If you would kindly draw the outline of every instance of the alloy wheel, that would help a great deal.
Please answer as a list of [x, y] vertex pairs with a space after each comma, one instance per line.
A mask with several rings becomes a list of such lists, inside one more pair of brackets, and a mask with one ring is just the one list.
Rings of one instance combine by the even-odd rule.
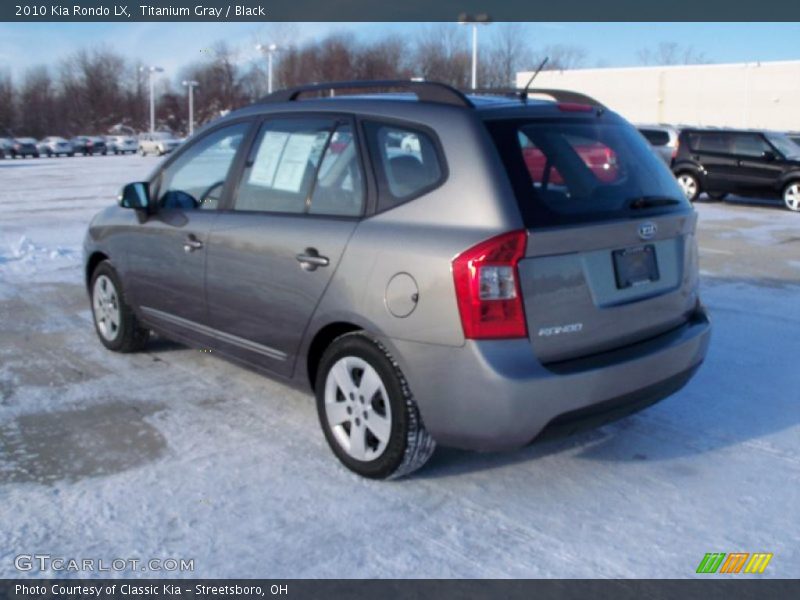
[[696, 180], [693, 176], [686, 174], [680, 174], [677, 180], [688, 200], [693, 200], [698, 195], [698, 185]]
[[352, 458], [359, 461], [372, 461], [381, 456], [386, 449], [391, 435], [392, 421], [389, 397], [382, 379], [376, 370], [363, 359], [353, 356], [345, 356], [337, 361], [329, 371], [326, 379], [324, 400], [325, 414], [329, 426], [338, 445]]
[[795, 182], [786, 187], [783, 197], [786, 207], [794, 212], [800, 211], [800, 182]]
[[100, 275], [95, 281], [93, 288], [93, 311], [94, 317], [98, 330], [105, 340], [110, 342], [116, 339], [120, 332], [121, 315], [119, 299], [117, 291], [113, 283], [109, 277], [105, 275]]

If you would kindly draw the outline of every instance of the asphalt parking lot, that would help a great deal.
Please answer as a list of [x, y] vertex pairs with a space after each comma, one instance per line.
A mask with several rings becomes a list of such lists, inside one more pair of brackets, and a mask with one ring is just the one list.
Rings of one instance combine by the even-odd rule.
[[[702, 292], [714, 324], [712, 347], [705, 365], [687, 388], [649, 410], [591, 432], [503, 454], [479, 454], [439, 448], [428, 467], [412, 478], [386, 484], [362, 480], [340, 467], [324, 443], [311, 397], [204, 353], [158, 339], [139, 355], [116, 355], [105, 350], [95, 338], [81, 272], [80, 243], [90, 216], [113, 201], [121, 184], [145, 178], [157, 158], [99, 157], [0, 161], [0, 501], [0, 577], [25, 576], [13, 566], [17, 553], [44, 553], [71, 558], [194, 558], [194, 573], [166, 572], [167, 576], [248, 577], [691, 577], [705, 552], [774, 552], [764, 577], [800, 577], [800, 220], [775, 202], [736, 198], [724, 203], [698, 202]], [[122, 575], [144, 574], [127, 568]]]

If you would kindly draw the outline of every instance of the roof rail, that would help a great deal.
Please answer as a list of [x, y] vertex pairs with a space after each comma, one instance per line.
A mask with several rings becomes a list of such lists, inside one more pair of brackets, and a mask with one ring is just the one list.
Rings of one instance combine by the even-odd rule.
[[586, 104], [600, 108], [606, 108], [603, 104], [597, 100], [587, 95], [575, 91], [549, 88], [531, 88], [527, 90], [507, 87], [509, 88], [480, 88], [468, 91], [470, 94], [485, 95], [494, 95], [513, 96], [524, 102], [527, 96], [540, 94], [549, 96], [558, 102]]
[[344, 81], [325, 83], [317, 83], [279, 90], [272, 93], [262, 98], [260, 102], [269, 103], [297, 101], [301, 95], [341, 90], [352, 90], [375, 89], [398, 90], [414, 93], [420, 101], [452, 105], [470, 108], [474, 106], [462, 92], [451, 86], [437, 82], [402, 80], [363, 80], [359, 81]]

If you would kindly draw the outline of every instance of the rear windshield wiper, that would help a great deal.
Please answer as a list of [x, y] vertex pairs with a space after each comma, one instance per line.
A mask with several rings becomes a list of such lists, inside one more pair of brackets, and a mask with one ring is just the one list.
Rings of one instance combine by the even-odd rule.
[[642, 196], [631, 200], [628, 205], [630, 209], [635, 210], [645, 209], [666, 206], [679, 204], [681, 202], [673, 198], [658, 196]]

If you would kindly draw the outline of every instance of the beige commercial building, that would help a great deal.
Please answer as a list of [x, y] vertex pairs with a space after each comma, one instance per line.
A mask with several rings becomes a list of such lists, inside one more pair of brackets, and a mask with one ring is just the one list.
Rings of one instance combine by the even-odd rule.
[[[594, 97], [631, 121], [638, 123], [662, 123], [745, 128], [767, 128], [779, 130], [800, 130], [800, 61], [790, 61], [723, 64], [584, 69], [564, 71], [544, 71], [538, 75], [534, 86], [544, 88], [553, 87], [578, 91]], [[519, 72], [517, 76], [517, 86], [525, 86], [532, 72]]]

